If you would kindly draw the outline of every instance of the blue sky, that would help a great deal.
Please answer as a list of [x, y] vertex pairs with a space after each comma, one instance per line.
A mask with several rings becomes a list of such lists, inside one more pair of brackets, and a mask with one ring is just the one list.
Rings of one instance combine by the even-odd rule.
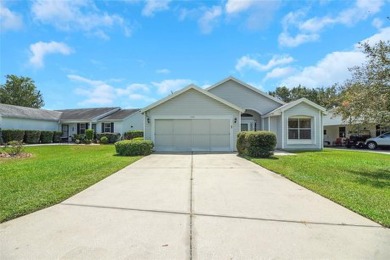
[[6, 1], [0, 1], [0, 83], [4, 83], [6, 74], [31, 77], [43, 94], [47, 109], [117, 106], [125, 108], [141, 108], [192, 83], [204, 88], [232, 75], [264, 91], [274, 90], [278, 86], [294, 87], [299, 84], [309, 87], [328, 87], [335, 83], [341, 83], [351, 76], [347, 68], [364, 63], [364, 56], [357, 47], [357, 43], [363, 41], [375, 42], [381, 40], [390, 40], [390, 0], [327, 1], [272, 1], [248, 0], [192, 1], [188, 0], [176, 1], [160, 0], [94, 1], [84, 0], [62, 1], [37, 0], [27, 1]]

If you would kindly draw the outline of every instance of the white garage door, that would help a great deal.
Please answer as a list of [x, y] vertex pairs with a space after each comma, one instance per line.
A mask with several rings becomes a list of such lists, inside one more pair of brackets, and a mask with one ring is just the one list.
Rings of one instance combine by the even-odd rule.
[[155, 119], [155, 149], [158, 151], [230, 151], [230, 119]]

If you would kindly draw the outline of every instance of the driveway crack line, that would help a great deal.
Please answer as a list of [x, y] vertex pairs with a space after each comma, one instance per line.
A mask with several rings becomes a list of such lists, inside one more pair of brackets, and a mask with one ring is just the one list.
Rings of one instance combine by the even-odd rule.
[[193, 216], [193, 167], [193, 157], [194, 153], [192, 151], [191, 156], [191, 166], [190, 185], [190, 225], [189, 236], [190, 252], [189, 259], [192, 260], [193, 256]]

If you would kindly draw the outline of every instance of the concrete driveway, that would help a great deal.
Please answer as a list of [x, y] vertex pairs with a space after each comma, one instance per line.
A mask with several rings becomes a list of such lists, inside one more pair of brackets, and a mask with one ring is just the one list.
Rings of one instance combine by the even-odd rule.
[[0, 259], [7, 259], [149, 259], [210, 259], [309, 258], [354, 259], [358, 258], [381, 259], [390, 259], [390, 230], [383, 227], [279, 176], [232, 154], [153, 154], [118, 172], [86, 190], [57, 205], [5, 223], [0, 225]]

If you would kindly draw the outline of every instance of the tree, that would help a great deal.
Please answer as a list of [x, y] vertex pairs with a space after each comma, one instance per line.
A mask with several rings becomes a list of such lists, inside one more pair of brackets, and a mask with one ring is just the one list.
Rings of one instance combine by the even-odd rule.
[[337, 98], [338, 94], [337, 85], [334, 85], [328, 88], [308, 88], [300, 85], [290, 89], [284, 86], [280, 87], [277, 87], [275, 91], [269, 91], [269, 94], [280, 99], [285, 102], [290, 102], [302, 98], [306, 98], [311, 101], [320, 105], [328, 109], [334, 108], [337, 104]]
[[352, 124], [378, 124], [382, 126], [390, 126], [390, 41], [381, 41], [372, 46], [367, 43], [361, 43], [360, 47], [366, 55], [367, 60], [365, 64], [351, 68], [352, 78], [348, 80], [340, 87], [341, 93], [339, 101], [341, 105], [336, 109], [336, 113], [342, 116], [343, 120]]
[[20, 77], [13, 75], [6, 75], [6, 83], [0, 85], [0, 103], [28, 107], [36, 108], [40, 108], [45, 105], [43, 99], [41, 92], [37, 90], [33, 80], [28, 77]]

